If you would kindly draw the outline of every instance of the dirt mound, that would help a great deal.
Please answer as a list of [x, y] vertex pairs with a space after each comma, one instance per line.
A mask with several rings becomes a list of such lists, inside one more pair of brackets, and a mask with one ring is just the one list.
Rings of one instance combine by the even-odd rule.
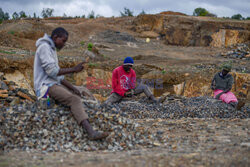
[[188, 16], [186, 14], [178, 12], [168, 11], [163, 11], [165, 12], [161, 12], [160, 14], [171, 15], [179, 15]]
[[16, 47], [16, 48], [20, 47], [21, 43], [22, 42], [19, 42], [17, 37], [13, 37], [13, 35], [6, 33], [1, 33], [0, 31], [0, 44], [1, 46]]

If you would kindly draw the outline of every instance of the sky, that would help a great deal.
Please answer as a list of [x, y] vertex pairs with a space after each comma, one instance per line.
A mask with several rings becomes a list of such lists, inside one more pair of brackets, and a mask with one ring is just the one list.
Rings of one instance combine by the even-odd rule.
[[40, 16], [43, 8], [53, 8], [54, 10], [53, 16], [62, 16], [65, 14], [68, 16], [80, 16], [84, 15], [87, 16], [93, 10], [97, 16], [97, 14], [105, 17], [120, 16], [120, 11], [124, 12], [124, 6], [132, 11], [134, 15], [138, 15], [143, 10], [148, 14], [154, 14], [159, 13], [163, 11], [171, 11], [180, 12], [184, 13], [188, 15], [192, 15], [195, 8], [201, 7], [206, 9], [211, 13], [215, 14], [219, 17], [230, 17], [235, 14], [240, 14], [244, 17], [250, 17], [250, 0], [176, 0], [178, 1], [172, 0], [0, 0], [0, 7], [4, 12], [8, 12], [11, 17], [14, 12], [20, 13], [18, 12], [23, 11], [28, 15], [33, 16], [33, 12]]

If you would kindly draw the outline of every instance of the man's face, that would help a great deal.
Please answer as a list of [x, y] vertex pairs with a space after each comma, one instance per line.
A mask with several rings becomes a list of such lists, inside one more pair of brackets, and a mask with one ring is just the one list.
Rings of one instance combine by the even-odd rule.
[[130, 72], [130, 70], [132, 67], [132, 65], [123, 65], [123, 69], [127, 72]]
[[225, 76], [230, 72], [227, 70], [223, 69], [222, 71], [222, 75]]
[[54, 35], [56, 36], [52, 36], [54, 37], [52, 38], [54, 42], [57, 49], [60, 50], [64, 47], [66, 42], [68, 38], [67, 35], [64, 35], [61, 37]]

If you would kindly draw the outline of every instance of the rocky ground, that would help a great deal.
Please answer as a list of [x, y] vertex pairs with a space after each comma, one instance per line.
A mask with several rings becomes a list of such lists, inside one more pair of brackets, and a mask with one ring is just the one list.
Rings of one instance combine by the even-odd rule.
[[[44, 109], [40, 103], [32, 104], [27, 102], [19, 105], [6, 107], [1, 107], [0, 121], [1, 127], [0, 139], [1, 137], [0, 146], [4, 154], [0, 157], [4, 160], [1, 164], [5, 165], [16, 166], [17, 164], [28, 165], [41, 165], [64, 166], [97, 165], [100, 163], [105, 166], [116, 165], [142, 166], [145, 163], [150, 166], [164, 165], [182, 165], [186, 166], [193, 165], [220, 165], [224, 164], [233, 165], [246, 165], [250, 163], [247, 158], [249, 155], [249, 128], [250, 106], [244, 106], [241, 110], [237, 111], [231, 106], [208, 97], [201, 97], [189, 98], [172, 96], [168, 96], [166, 100], [163, 104], [154, 104], [146, 99], [138, 101], [125, 101], [114, 105], [101, 107], [95, 103], [87, 103], [91, 123], [97, 129], [110, 132], [110, 136], [106, 140], [97, 142], [89, 141], [85, 133], [76, 123], [68, 109], [62, 106], [55, 105], [49, 109]], [[27, 158], [30, 157], [30, 161], [22, 159], [20, 163], [19, 151], [21, 151], [23, 156]], [[238, 150], [232, 159], [230, 155]], [[94, 154], [90, 152], [95, 152], [95, 157], [89, 156]], [[6, 155], [14, 155], [7, 159]], [[81, 158], [85, 153], [87, 157]], [[61, 152], [65, 152], [61, 158]]]

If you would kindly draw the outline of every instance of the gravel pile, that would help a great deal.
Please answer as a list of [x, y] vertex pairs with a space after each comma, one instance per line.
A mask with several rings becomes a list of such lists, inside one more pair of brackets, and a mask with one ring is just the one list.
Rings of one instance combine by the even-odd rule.
[[78, 126], [68, 108], [56, 105], [51, 109], [44, 109], [37, 103], [33, 103], [27, 102], [12, 106], [5, 107], [1, 107], [0, 112], [0, 148], [6, 151], [14, 149], [28, 151], [40, 151], [45, 152], [64, 151], [68, 152], [72, 151], [77, 152], [84, 151], [105, 150], [109, 150], [113, 151], [122, 150], [138, 149], [142, 147], [151, 147], [158, 146], [161, 141], [159, 135], [151, 133], [151, 129], [144, 128], [143, 125], [138, 123], [138, 119], [146, 119], [167, 118], [176, 119], [189, 117], [194, 118], [249, 118], [250, 112], [249, 106], [245, 106], [241, 111], [237, 111], [229, 105], [208, 97], [183, 98], [179, 98], [168, 97], [165, 103], [158, 105], [149, 103], [145, 98], [139, 101], [127, 101], [108, 106], [98, 106], [94, 104], [89, 106], [93, 108], [87, 110], [90, 117], [90, 122], [96, 129], [112, 133], [106, 140], [100, 141], [90, 141], [82, 128]]
[[107, 106], [107, 110], [114, 110], [121, 113], [126, 117], [133, 119], [143, 119], [150, 118], [154, 119], [159, 118], [165, 119], [170, 118], [170, 119], [191, 118], [238, 118], [242, 119], [250, 117], [250, 106], [244, 106], [241, 110], [237, 110], [230, 105], [217, 100], [210, 97], [203, 97], [183, 98], [179, 98], [169, 97], [164, 103], [159, 105], [147, 103], [147, 99], [143, 99], [138, 102], [123, 102], [115, 104], [111, 106]]
[[250, 60], [250, 47], [249, 49], [250, 43], [241, 43], [243, 44], [238, 44], [235, 46], [230, 47], [232, 48], [232, 50], [226, 53], [223, 53], [221, 56], [237, 59], [245, 59]]
[[98, 37], [106, 42], [111, 43], [113, 43], [118, 44], [116, 43], [123, 44], [125, 42], [136, 42], [136, 39], [131, 35], [123, 32], [108, 30], [98, 34]]
[[65, 108], [61, 106], [56, 106], [52, 109], [43, 110], [38, 104], [24, 103], [15, 106], [5, 107], [1, 107], [0, 112], [0, 150], [2, 149], [6, 151], [14, 149], [26, 151], [33, 151], [38, 150], [46, 152], [60, 151], [64, 151], [68, 152], [72, 151], [77, 152], [81, 151], [108, 150], [116, 151], [117, 150], [126, 150], [135, 149], [141, 147], [152, 147], [154, 141], [149, 139], [148, 135], [151, 135], [148, 130], [131, 120], [121, 116], [118, 113], [114, 114], [111, 112], [99, 110], [87, 110], [90, 117], [90, 121], [94, 128], [104, 131], [108, 131], [111, 133], [108, 139], [101, 141], [90, 141], [86, 134], [80, 126], [78, 126], [68, 108]]

